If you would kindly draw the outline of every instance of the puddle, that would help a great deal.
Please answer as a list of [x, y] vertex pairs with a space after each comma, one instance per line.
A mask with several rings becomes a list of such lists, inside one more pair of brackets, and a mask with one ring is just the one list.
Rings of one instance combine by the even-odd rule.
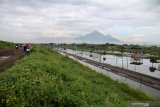
[[4, 60], [9, 58], [9, 56], [0, 56], [0, 60]]

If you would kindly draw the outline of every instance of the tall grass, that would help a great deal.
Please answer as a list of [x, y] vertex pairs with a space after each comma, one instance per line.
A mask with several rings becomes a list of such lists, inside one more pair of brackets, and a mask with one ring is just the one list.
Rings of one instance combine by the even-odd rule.
[[59, 106], [62, 107], [66, 107], [83, 106], [81, 107], [89, 106], [98, 107], [96, 106], [117, 107], [123, 107], [128, 105], [128, 101], [151, 101], [155, 99], [149, 97], [137, 90], [134, 90], [124, 84], [121, 84], [116, 81], [114, 81], [107, 77], [92, 70], [73, 60], [66, 56], [63, 56], [56, 52], [46, 47], [39, 45], [35, 45], [32, 52], [21, 60], [16, 63], [13, 67], [4, 72], [0, 73], [0, 106], [15, 107], [20, 107], [18, 106], [27, 107], [55, 107]]

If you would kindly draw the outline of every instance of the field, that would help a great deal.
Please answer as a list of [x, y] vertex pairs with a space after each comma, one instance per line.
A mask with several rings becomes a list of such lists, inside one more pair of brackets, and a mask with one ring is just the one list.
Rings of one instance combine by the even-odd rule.
[[23, 49], [22, 47], [17, 49], [15, 49], [15, 44], [10, 42], [0, 41], [0, 72], [6, 69], [15, 63], [16, 60], [18, 60], [22, 57]]
[[15, 44], [11, 42], [1, 41], [0, 39], [0, 49], [9, 48], [14, 48], [15, 46]]
[[23, 55], [22, 47], [21, 49], [19, 48], [20, 49], [8, 48], [6, 49], [1, 49], [0, 52], [0, 72], [3, 71], [8, 68], [16, 62], [16, 61], [21, 59]]
[[67, 56], [63, 56], [56, 52], [44, 46], [40, 45], [34, 45], [31, 53], [22, 59], [16, 62], [16, 64], [4, 72], [0, 72], [0, 106], [5, 107], [5, 106], [10, 107], [20, 107], [18, 106], [27, 107], [58, 107], [56, 106], [66, 107], [83, 106], [81, 107], [89, 106], [98, 107], [96, 106], [119, 107], [123, 107], [128, 106], [128, 101], [152, 101], [156, 99], [154, 99], [145, 95], [145, 94], [137, 90], [134, 90], [127, 85], [118, 83], [118, 81], [114, 81], [107, 77], [94, 71], [71, 59]]

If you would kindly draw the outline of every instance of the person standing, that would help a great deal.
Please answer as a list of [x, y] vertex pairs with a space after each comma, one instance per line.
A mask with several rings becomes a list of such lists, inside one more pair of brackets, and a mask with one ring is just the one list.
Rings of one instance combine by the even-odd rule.
[[15, 48], [18, 49], [18, 44], [17, 45], [16, 43]]
[[26, 50], [28, 54], [30, 51], [30, 49], [29, 44], [26, 45], [27, 49]]
[[23, 55], [26, 56], [27, 52], [27, 47], [26, 43], [23, 47]]

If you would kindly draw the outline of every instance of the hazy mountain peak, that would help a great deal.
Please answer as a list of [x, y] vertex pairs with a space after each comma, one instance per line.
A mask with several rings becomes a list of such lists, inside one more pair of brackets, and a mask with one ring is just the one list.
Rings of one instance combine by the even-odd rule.
[[44, 41], [48, 42], [63, 43], [63, 42], [68, 43], [119, 43], [120, 41], [112, 36], [113, 35], [105, 35], [98, 31], [93, 31], [93, 32], [86, 34], [86, 35], [73, 38], [74, 37], [61, 37], [53, 38], [55, 37], [51, 38], [52, 37], [38, 38], [35, 40], [38, 42]]
[[105, 43], [109, 42], [110, 43], [119, 42], [119, 40], [110, 35], [106, 35], [106, 36], [100, 32], [96, 31], [94, 31], [84, 36], [81, 36], [77, 38], [77, 40], [88, 43]]
[[103, 35], [101, 32], [98, 31], [94, 31], [89, 34], [92, 34]]
[[98, 37], [101, 36], [105, 36], [105, 35], [97, 31], [94, 31], [84, 36], [90, 36], [94, 37], [94, 36]]

